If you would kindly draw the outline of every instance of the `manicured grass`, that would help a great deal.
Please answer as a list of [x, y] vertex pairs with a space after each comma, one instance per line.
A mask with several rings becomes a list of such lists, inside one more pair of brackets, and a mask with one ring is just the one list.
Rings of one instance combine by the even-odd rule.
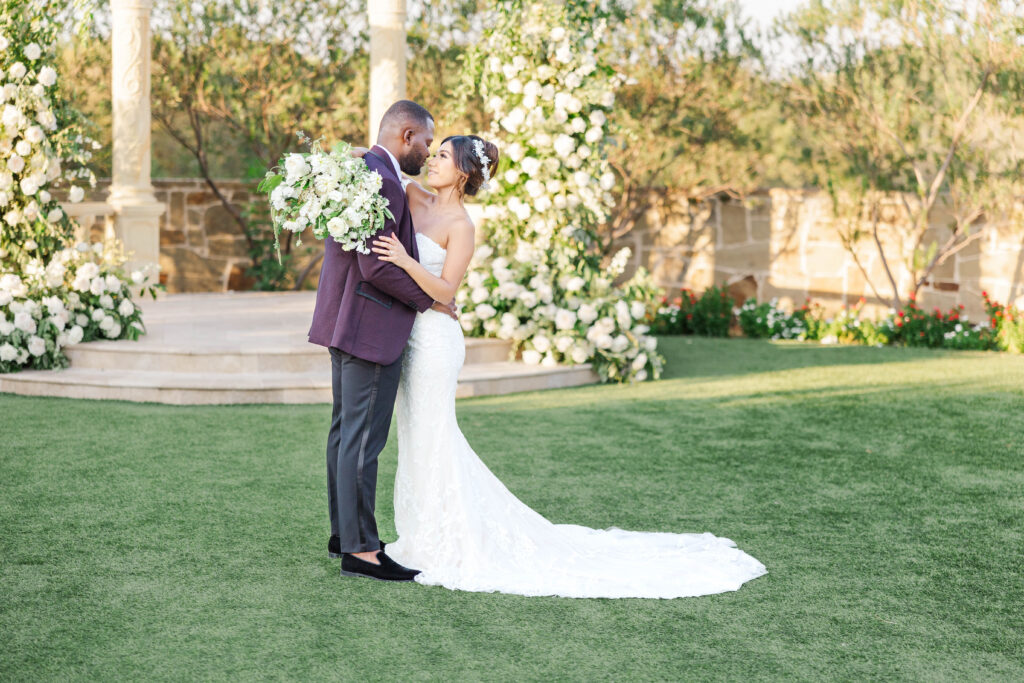
[[[671, 378], [630, 387], [607, 386], [460, 402], [460, 421], [471, 443], [510, 489], [552, 521], [648, 530], [713, 533], [731, 538], [768, 566], [769, 574], [730, 594], [667, 601], [528, 598], [338, 578], [338, 562], [327, 560], [324, 463], [329, 406], [177, 407], [0, 396], [0, 679], [577, 680], [859, 679], [1014, 680], [1024, 679], [1024, 358], [1007, 355], [682, 338], [663, 340]], [[385, 540], [394, 539], [391, 494], [396, 453], [392, 442], [382, 457], [377, 514]]]

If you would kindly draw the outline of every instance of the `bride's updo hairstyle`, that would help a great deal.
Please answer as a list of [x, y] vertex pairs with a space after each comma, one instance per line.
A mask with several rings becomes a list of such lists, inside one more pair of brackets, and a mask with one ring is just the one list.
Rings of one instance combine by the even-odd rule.
[[491, 179], [498, 166], [499, 154], [497, 147], [492, 143], [484, 140], [476, 135], [459, 135], [446, 137], [442, 144], [450, 141], [453, 154], [453, 161], [457, 169], [464, 174], [461, 184], [457, 189], [461, 194], [473, 196]]

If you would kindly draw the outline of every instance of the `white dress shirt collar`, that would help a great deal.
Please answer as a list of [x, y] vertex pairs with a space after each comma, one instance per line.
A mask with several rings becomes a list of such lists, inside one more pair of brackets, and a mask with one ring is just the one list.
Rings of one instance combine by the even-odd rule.
[[396, 177], [401, 181], [403, 178], [402, 172], [398, 161], [394, 155], [386, 148], [381, 145], [375, 145], [385, 151], [391, 162], [396, 174]]

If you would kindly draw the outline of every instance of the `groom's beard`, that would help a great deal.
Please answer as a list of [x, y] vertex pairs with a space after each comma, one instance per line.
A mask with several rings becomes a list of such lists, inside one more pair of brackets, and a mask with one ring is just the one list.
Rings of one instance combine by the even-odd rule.
[[398, 157], [399, 166], [402, 172], [410, 176], [418, 176], [421, 172], [428, 155], [419, 153], [420, 152], [412, 151], [402, 157]]

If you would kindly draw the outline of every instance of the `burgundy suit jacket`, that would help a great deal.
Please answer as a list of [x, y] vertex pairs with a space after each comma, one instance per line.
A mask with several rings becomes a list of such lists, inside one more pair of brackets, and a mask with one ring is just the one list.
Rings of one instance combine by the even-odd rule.
[[[389, 365], [399, 358], [407, 342], [417, 312], [427, 310], [434, 302], [404, 270], [391, 263], [380, 260], [376, 254], [361, 254], [356, 251], [346, 251], [329, 236], [324, 242], [325, 253], [318, 284], [316, 301], [309, 337], [310, 343], [336, 348], [368, 361]], [[412, 220], [405, 193], [385, 150], [375, 145], [365, 157], [368, 167], [382, 176], [383, 182], [380, 194], [387, 198], [394, 218], [386, 221], [380, 234], [395, 234], [412, 257], [418, 260], [418, 252]], [[367, 247], [372, 243], [372, 237], [367, 240]]]

